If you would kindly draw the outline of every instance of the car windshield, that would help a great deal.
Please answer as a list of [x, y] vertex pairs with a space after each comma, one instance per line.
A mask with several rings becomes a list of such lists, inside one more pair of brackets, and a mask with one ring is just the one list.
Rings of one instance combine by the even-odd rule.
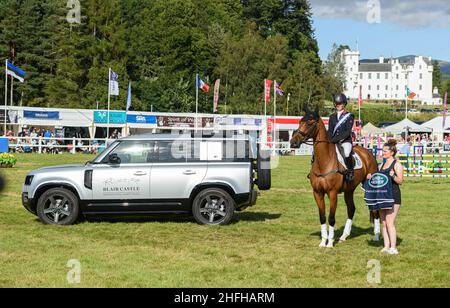
[[89, 163], [96, 164], [100, 163], [106, 155], [108, 153], [120, 143], [120, 141], [115, 141], [105, 148], [105, 145], [100, 145], [98, 151], [99, 155], [92, 161], [87, 162], [87, 164]]

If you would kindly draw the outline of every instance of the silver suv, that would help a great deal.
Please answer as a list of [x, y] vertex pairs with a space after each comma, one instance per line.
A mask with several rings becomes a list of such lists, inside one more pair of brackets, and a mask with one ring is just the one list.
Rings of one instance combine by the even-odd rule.
[[270, 157], [263, 151], [259, 151], [255, 139], [248, 136], [198, 138], [184, 135], [141, 135], [116, 141], [94, 160], [83, 165], [72, 165], [43, 168], [32, 172], [27, 175], [23, 188], [22, 203], [27, 210], [36, 215], [46, 224], [69, 225], [76, 223], [80, 217], [105, 216], [122, 216], [164, 214], [192, 214], [198, 223], [209, 225], [224, 225], [230, 222], [236, 210], [241, 211], [256, 203], [257, 195], [255, 184], [261, 190], [269, 190], [271, 185]]

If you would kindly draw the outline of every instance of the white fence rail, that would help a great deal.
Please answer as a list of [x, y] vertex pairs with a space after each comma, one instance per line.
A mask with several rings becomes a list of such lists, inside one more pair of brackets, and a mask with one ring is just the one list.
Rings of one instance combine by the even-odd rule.
[[105, 148], [107, 144], [113, 142], [113, 139], [99, 139], [75, 138], [57, 138], [35, 137], [9, 137], [9, 149], [18, 152], [35, 152], [40, 154], [46, 152], [69, 152], [74, 154], [78, 151], [93, 153], [97, 153], [101, 148]]

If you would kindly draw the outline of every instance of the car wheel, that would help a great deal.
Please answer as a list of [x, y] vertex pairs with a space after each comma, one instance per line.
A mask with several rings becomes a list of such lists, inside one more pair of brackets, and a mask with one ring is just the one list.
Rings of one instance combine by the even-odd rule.
[[271, 178], [270, 156], [270, 152], [264, 150], [262, 154], [260, 150], [258, 153], [257, 177], [257, 185], [259, 189], [263, 191], [270, 190], [272, 185], [271, 181], [272, 177]]
[[231, 196], [224, 190], [215, 188], [211, 188], [202, 191], [197, 195], [193, 202], [193, 216], [199, 224], [208, 225], [225, 225], [230, 223], [235, 211], [235, 202]]
[[37, 206], [37, 212], [38, 216], [44, 224], [53, 225], [72, 225], [77, 221], [79, 214], [79, 202], [77, 197], [69, 190], [61, 188], [55, 188], [47, 191], [39, 198]]

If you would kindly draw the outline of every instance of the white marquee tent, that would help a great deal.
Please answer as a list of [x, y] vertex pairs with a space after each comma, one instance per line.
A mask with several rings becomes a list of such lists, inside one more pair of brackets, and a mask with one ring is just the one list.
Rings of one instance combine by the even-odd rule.
[[450, 116], [446, 118], [446, 122], [444, 127], [443, 124], [443, 116], [441, 116], [433, 119], [421, 125], [424, 128], [432, 129], [434, 133], [450, 133]]
[[433, 129], [423, 127], [420, 125], [408, 119], [405, 119], [400, 122], [390, 126], [384, 128], [385, 133], [392, 133], [398, 135], [402, 134], [402, 133], [406, 132], [407, 128], [409, 133], [431, 133]]
[[377, 127], [371, 123], [369, 123], [363, 127], [361, 133], [364, 137], [372, 135], [373, 136], [379, 135], [383, 135], [385, 133], [383, 129]]

